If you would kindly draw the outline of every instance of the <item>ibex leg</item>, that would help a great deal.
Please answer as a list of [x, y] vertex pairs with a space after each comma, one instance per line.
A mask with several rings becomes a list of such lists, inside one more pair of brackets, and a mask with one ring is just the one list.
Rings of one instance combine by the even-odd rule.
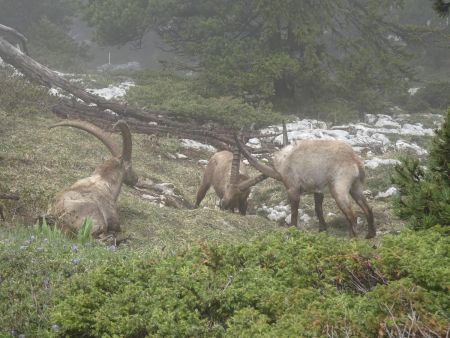
[[356, 234], [354, 230], [354, 226], [356, 225], [356, 218], [352, 210], [351, 206], [350, 195], [348, 189], [337, 187], [331, 187], [331, 193], [335, 200], [338, 206], [343, 213], [347, 219], [349, 223], [349, 236], [352, 238], [356, 237]]
[[203, 181], [197, 193], [196, 202], [195, 207], [198, 208], [201, 202], [204, 198], [206, 194], [210, 187], [210, 184], [208, 184], [204, 182]]
[[246, 199], [245, 201], [241, 201], [239, 204], [239, 210], [240, 214], [244, 216], [246, 215], [247, 208], [248, 204]]
[[289, 188], [287, 192], [288, 192], [288, 198], [290, 203], [291, 209], [291, 226], [298, 226], [298, 212], [300, 197], [300, 191], [297, 189], [293, 188]]
[[372, 238], [376, 236], [376, 230], [374, 224], [374, 218], [372, 210], [368, 204], [366, 199], [363, 193], [361, 185], [359, 182], [355, 182], [352, 187], [351, 191], [350, 192], [351, 195], [355, 201], [363, 211], [366, 217], [368, 224], [368, 232], [366, 236], [367, 239]]
[[314, 193], [315, 209], [316, 214], [319, 220], [319, 231], [325, 231], [327, 230], [327, 226], [325, 221], [324, 219], [323, 210], [322, 208], [324, 196], [323, 193]]

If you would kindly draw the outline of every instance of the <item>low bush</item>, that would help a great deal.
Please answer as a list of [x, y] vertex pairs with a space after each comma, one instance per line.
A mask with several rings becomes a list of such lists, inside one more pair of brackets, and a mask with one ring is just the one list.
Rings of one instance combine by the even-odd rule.
[[421, 229], [431, 227], [437, 224], [448, 226], [450, 225], [450, 108], [447, 112], [444, 122], [433, 138], [427, 168], [423, 167], [416, 158], [404, 158], [399, 165], [395, 167], [395, 172], [392, 178], [392, 182], [398, 187], [399, 193], [394, 202], [394, 207], [398, 215], [404, 219], [408, 219], [412, 227], [416, 229]]
[[[232, 245], [204, 245], [165, 257], [143, 256], [125, 249], [112, 252], [99, 248], [83, 249], [84, 254], [76, 253], [82, 260], [78, 266], [73, 263], [74, 252], [69, 246], [61, 256], [51, 252], [45, 253], [54, 263], [33, 268], [38, 271], [29, 284], [33, 293], [45, 287], [41, 285], [44, 274], [50, 276], [52, 288], [47, 293], [50, 299], [36, 311], [30, 294], [25, 302], [34, 316], [28, 316], [26, 330], [31, 335], [37, 332], [44, 336], [96, 337], [103, 336], [137, 337], [152, 336], [300, 336], [307, 337], [330, 336], [348, 336], [367, 337], [397, 335], [404, 331], [419, 335], [444, 336], [450, 325], [448, 321], [450, 300], [448, 285], [450, 277], [449, 237], [447, 229], [435, 228], [420, 232], [406, 231], [397, 236], [387, 236], [382, 240], [379, 248], [375, 249], [367, 242], [340, 240], [323, 235], [306, 234], [293, 229], [282, 234], [268, 236], [252, 243]], [[28, 290], [27, 284], [18, 282], [31, 267], [24, 258], [30, 247], [22, 251], [9, 244], [9, 248], [0, 248], [2, 279], [8, 286], [16, 279], [16, 290]], [[21, 325], [24, 315], [13, 321], [8, 297], [3, 297], [4, 311], [0, 321], [2, 330], [10, 329], [11, 325]], [[10, 250], [8, 257], [14, 257], [14, 267], [4, 255]], [[93, 249], [99, 258], [91, 262], [88, 257], [94, 258]], [[44, 264], [40, 254], [35, 259], [40, 264]]]
[[262, 126], [282, 121], [281, 115], [271, 110], [270, 107], [262, 105], [258, 106], [253, 106], [246, 103], [241, 99], [233, 97], [205, 97], [199, 94], [196, 88], [198, 84], [195, 79], [168, 74], [156, 74], [148, 71], [139, 73], [136, 76], [137, 86], [130, 89], [126, 96], [128, 100], [136, 103], [141, 106], [151, 109], [176, 112], [178, 117], [184, 117], [196, 119], [202, 122], [215, 121], [230, 126], [235, 127], [250, 126], [253, 122], [258, 126]]
[[435, 82], [428, 84], [424, 87], [419, 89], [414, 96], [411, 97], [407, 105], [408, 109], [413, 112], [422, 112], [430, 108], [437, 109], [444, 109], [450, 105], [450, 82], [446, 81], [440, 82]]

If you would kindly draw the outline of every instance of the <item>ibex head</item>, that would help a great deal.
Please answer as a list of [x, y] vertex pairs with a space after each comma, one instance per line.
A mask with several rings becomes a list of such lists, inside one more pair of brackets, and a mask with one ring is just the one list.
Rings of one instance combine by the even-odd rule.
[[241, 159], [240, 152], [238, 148], [233, 148], [233, 156], [231, 168], [230, 173], [230, 177], [228, 185], [227, 184], [222, 200], [221, 198], [220, 207], [223, 209], [227, 209], [232, 210], [242, 204], [244, 200], [246, 201], [250, 192], [250, 188], [266, 178], [264, 175], [260, 175], [254, 178], [248, 178], [248, 176], [240, 173], [240, 165]]
[[85, 131], [93, 135], [103, 143], [110, 151], [113, 157], [115, 163], [119, 166], [123, 165], [124, 173], [123, 182], [129, 186], [133, 186], [138, 182], [138, 177], [133, 169], [131, 156], [132, 152], [132, 142], [131, 133], [128, 126], [125, 121], [119, 120], [113, 127], [114, 130], [119, 129], [122, 135], [122, 152], [119, 147], [115, 142], [110, 135], [104, 132], [103, 130], [88, 122], [79, 120], [71, 120], [69, 121], [64, 121], [50, 126], [49, 128], [64, 126], [74, 127]]
[[219, 205], [221, 209], [233, 210], [238, 207], [240, 213], [245, 215], [247, 207], [247, 200], [250, 193], [250, 188], [266, 178], [263, 174], [250, 179], [244, 167], [241, 169], [240, 151], [236, 147], [232, 153], [228, 151], [222, 151], [217, 153], [212, 156], [204, 172], [202, 183], [198, 191], [196, 205], [198, 207], [203, 199], [210, 186], [213, 185], [214, 189], [221, 200]]

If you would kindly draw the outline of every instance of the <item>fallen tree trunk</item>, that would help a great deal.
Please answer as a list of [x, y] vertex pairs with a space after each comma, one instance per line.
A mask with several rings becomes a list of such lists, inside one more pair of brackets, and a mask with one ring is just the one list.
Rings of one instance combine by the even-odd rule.
[[[118, 117], [108, 111], [111, 111], [128, 121], [135, 131], [160, 135], [171, 135], [194, 139], [201, 142], [205, 142], [214, 146], [219, 149], [229, 149], [234, 146], [233, 130], [217, 126], [213, 129], [200, 126], [188, 121], [180, 121], [174, 120], [178, 117], [176, 113], [150, 110], [143, 109], [135, 106], [113, 100], [107, 100], [97, 95], [88, 92], [81, 87], [67, 80], [56, 72], [41, 64], [22, 52], [0, 35], [0, 57], [6, 62], [21, 72], [31, 80], [48, 87], [58, 87], [71, 94], [85, 103], [75, 102], [61, 98], [62, 104], [54, 107], [53, 111], [58, 115], [72, 118], [76, 116], [82, 119], [88, 119], [99, 122], [107, 122], [117, 121]], [[26, 47], [26, 38], [16, 31], [0, 24], [0, 33], [5, 32], [13, 35]], [[243, 134], [244, 141], [254, 137], [268, 137], [255, 132], [248, 132]], [[273, 148], [266, 149], [248, 149], [254, 153], [272, 152]]]
[[[200, 142], [214, 146], [217, 150], [232, 150], [233, 140], [226, 133], [208, 130], [204, 128], [198, 128], [183, 129], [161, 124], [155, 122], [151, 123], [145, 123], [134, 118], [124, 118], [131, 129], [134, 133], [150, 134], [165, 137], [177, 137], [194, 139]], [[61, 100], [64, 102], [54, 106], [52, 109], [55, 114], [63, 118], [78, 119], [87, 120], [105, 129], [109, 125], [117, 121], [117, 116], [108, 111], [102, 111], [97, 107], [88, 105], [78, 102], [67, 100]], [[258, 149], [249, 148], [253, 154], [264, 153], [271, 153], [275, 150], [273, 145], [269, 145]]]

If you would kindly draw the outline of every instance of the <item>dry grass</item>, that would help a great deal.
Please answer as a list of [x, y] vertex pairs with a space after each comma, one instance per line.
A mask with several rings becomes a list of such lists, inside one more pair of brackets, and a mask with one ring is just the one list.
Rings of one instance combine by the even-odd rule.
[[[2, 87], [8, 89], [0, 91], [0, 154], [7, 154], [11, 159], [0, 161], [0, 190], [18, 193], [22, 199], [18, 202], [5, 202], [9, 226], [20, 226], [32, 224], [38, 215], [45, 213], [48, 203], [57, 191], [90, 174], [101, 161], [109, 156], [104, 146], [91, 136], [81, 131], [69, 128], [47, 129], [48, 125], [59, 120], [49, 110], [55, 99], [47, 96], [46, 92], [19, 79], [12, 79], [0, 72]], [[282, 185], [272, 180], [266, 180], [254, 189], [249, 209], [251, 215], [244, 217], [215, 209], [216, 198], [212, 188], [198, 210], [185, 210], [161, 207], [144, 199], [132, 189], [124, 186], [118, 202], [123, 230], [133, 238], [130, 245], [134, 246], [149, 245], [161, 248], [177, 248], [203, 241], [246, 241], [263, 234], [275, 231], [283, 231], [284, 227], [257, 215], [257, 208], [263, 204], [272, 206], [286, 200], [286, 194]], [[157, 145], [148, 135], [134, 135], [133, 162], [141, 180], [150, 179], [156, 182], [165, 182], [173, 184], [176, 190], [193, 204], [204, 166], [198, 164], [198, 159], [208, 159], [211, 154], [200, 151], [180, 149], [179, 141], [172, 139], [159, 139]], [[398, 229], [404, 226], [392, 214], [388, 201], [372, 200], [377, 227], [387, 230]], [[325, 216], [330, 212], [336, 215], [326, 217], [329, 224], [329, 233], [338, 236], [347, 236], [347, 223], [328, 193], [324, 203]], [[382, 191], [390, 186], [388, 168], [368, 172], [368, 185], [371, 190]], [[302, 196], [300, 206], [313, 220], [304, 228], [316, 232], [319, 224], [314, 216], [314, 204], [311, 196]], [[190, 159], [174, 160], [169, 156], [176, 153], [186, 153]], [[365, 235], [366, 227], [364, 222], [357, 230], [361, 237]]]

